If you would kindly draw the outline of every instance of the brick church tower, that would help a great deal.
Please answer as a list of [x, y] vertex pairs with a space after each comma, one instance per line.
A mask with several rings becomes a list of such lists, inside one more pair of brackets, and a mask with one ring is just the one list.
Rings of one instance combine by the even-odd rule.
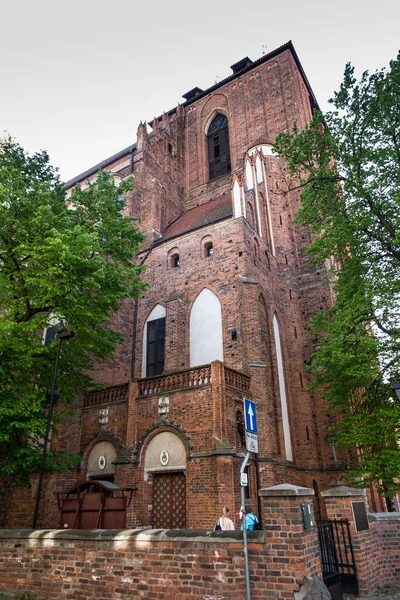
[[[246, 494], [257, 514], [259, 488], [286, 482], [315, 488], [316, 493], [342, 483], [348, 460], [329, 441], [327, 429], [333, 417], [327, 413], [321, 396], [303, 391], [308, 385], [307, 365], [313, 350], [313, 340], [304, 336], [308, 319], [317, 311], [332, 304], [332, 293], [324, 277], [327, 268], [311, 266], [306, 253], [310, 231], [292, 224], [300, 202], [298, 192], [285, 193], [285, 164], [272, 153], [277, 133], [290, 130], [296, 121], [301, 129], [310, 120], [316, 101], [291, 42], [253, 62], [247, 57], [231, 66], [232, 75], [206, 90], [195, 88], [184, 95], [184, 103], [147, 124], [139, 124], [136, 143], [67, 183], [67, 187], [82, 184], [101, 168], [111, 171], [117, 180], [133, 175], [136, 186], [127, 195], [127, 212], [137, 219], [146, 239], [137, 260], [146, 267], [142, 277], [150, 284], [141, 299], [126, 301], [120, 312], [112, 317], [112, 324], [125, 335], [114, 361], [99, 367], [95, 378], [106, 385], [104, 390], [91, 392], [75, 403], [76, 414], [52, 443], [81, 455], [80, 470], [65, 477], [56, 474], [47, 479], [38, 525], [55, 527], [60, 523], [53, 492], [87, 479], [111, 480], [122, 488], [134, 488], [126, 525], [162, 528], [211, 528], [225, 504], [237, 513], [240, 506], [240, 468], [244, 458], [243, 397], [248, 397], [257, 403], [259, 453], [249, 461]], [[23, 524], [10, 504], [8, 520], [18, 526]], [[317, 501], [316, 510], [324, 509]]]

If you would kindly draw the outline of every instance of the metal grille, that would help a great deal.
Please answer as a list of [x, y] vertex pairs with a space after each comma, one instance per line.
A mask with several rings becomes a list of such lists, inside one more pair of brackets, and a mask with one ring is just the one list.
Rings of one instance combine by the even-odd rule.
[[347, 593], [358, 594], [358, 587], [357, 574], [354, 555], [352, 545], [349, 520], [345, 519], [337, 520], [331, 520], [336, 549], [338, 564], [338, 568], [341, 578], [342, 590]]
[[353, 550], [352, 546], [349, 523], [347, 519], [340, 520], [322, 520], [318, 521], [318, 531], [321, 555], [321, 563], [324, 581], [334, 599], [342, 597], [339, 590], [338, 581], [343, 592], [357, 594], [358, 590], [357, 576]]
[[332, 523], [328, 520], [318, 522], [318, 532], [321, 556], [321, 563], [323, 579], [330, 593], [333, 600], [342, 600], [341, 584], [337, 558], [335, 541], [333, 535]]
[[186, 479], [183, 473], [167, 473], [165, 474], [155, 474], [153, 480], [153, 528], [166, 529], [184, 529], [186, 526]]

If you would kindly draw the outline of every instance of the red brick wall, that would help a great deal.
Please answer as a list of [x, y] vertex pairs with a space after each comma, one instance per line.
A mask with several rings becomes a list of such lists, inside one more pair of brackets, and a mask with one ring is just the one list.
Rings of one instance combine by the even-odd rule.
[[[311, 116], [311, 109], [305, 85], [300, 83], [300, 78], [291, 53], [286, 51], [272, 60], [237, 78], [221, 87], [212, 94], [196, 101], [186, 109], [187, 137], [187, 176], [186, 185], [191, 207], [206, 200], [210, 197], [205, 195], [203, 187], [208, 178], [205, 130], [210, 119], [216, 111], [221, 111], [227, 115], [229, 124], [229, 135], [232, 172], [241, 167], [244, 153], [261, 140], [272, 144], [280, 131], [290, 131], [296, 119], [302, 127]], [[206, 186], [211, 194], [221, 182], [215, 181]]]
[[[0, 591], [15, 592], [36, 592], [43, 598], [66, 600], [74, 600], [81, 597], [87, 600], [114, 600], [132, 596], [148, 600], [231, 599], [243, 600], [246, 594], [242, 532], [172, 531], [151, 531], [129, 530], [119, 532], [111, 531], [62, 531], [0, 530]], [[316, 530], [304, 531], [301, 519], [300, 503], [311, 498], [300, 489], [300, 498], [296, 490], [289, 496], [276, 497], [268, 495], [268, 490], [263, 490], [262, 503], [266, 532], [249, 532], [248, 537], [249, 567], [252, 597], [261, 597], [267, 600], [292, 600], [294, 592], [298, 591], [305, 577], [312, 574], [320, 575], [319, 556]]]
[[104, 435], [99, 423], [99, 412], [101, 407], [94, 407], [83, 409], [82, 414], [81, 437], [79, 450], [85, 450], [85, 458], [93, 447], [93, 443], [96, 443], [102, 439], [109, 439], [110, 435], [122, 445], [125, 445], [126, 441], [127, 409], [128, 406], [126, 402], [117, 403], [108, 405], [108, 420], [104, 427], [107, 432], [107, 436]]
[[[67, 536], [63, 532], [45, 533], [29, 539], [23, 537], [24, 532], [14, 531], [15, 537], [0, 540], [0, 590], [4, 592], [36, 593], [42, 598], [72, 600], [82, 597], [86, 600], [108, 600], [132, 596], [149, 600], [182, 600], [212, 598], [244, 600], [245, 591], [243, 549], [239, 534], [219, 534], [213, 538], [196, 538], [189, 534], [177, 537], [172, 533], [153, 536], [135, 531], [121, 536], [115, 535], [111, 536], [89, 532]], [[254, 533], [249, 535], [250, 578], [253, 598], [261, 596], [268, 600], [291, 599], [302, 583], [301, 576], [308, 568], [298, 566], [294, 578], [292, 572], [282, 560], [277, 563], [262, 542], [264, 534]], [[296, 560], [300, 556], [299, 552], [291, 551], [291, 560]]]
[[302, 520], [301, 503], [311, 503], [313, 495], [311, 490], [293, 486], [283, 486], [290, 489], [279, 489], [269, 488], [260, 490], [263, 512], [263, 527], [266, 531], [268, 552], [271, 560], [271, 567], [270, 582], [278, 590], [284, 584], [286, 590], [291, 592], [293, 597], [293, 593], [298, 590], [304, 578], [311, 574], [315, 574], [322, 578], [321, 569], [319, 547], [317, 531], [315, 527], [306, 531]]
[[352, 502], [366, 501], [364, 492], [360, 490], [354, 490], [351, 496], [351, 489], [347, 487], [348, 493], [341, 494], [341, 487], [324, 493], [327, 515], [331, 519], [349, 519], [352, 543], [357, 571], [359, 590], [361, 595], [366, 595], [372, 591], [379, 585], [400, 581], [400, 513], [381, 513], [369, 514], [369, 530], [357, 532], [351, 506]]
[[[153, 534], [136, 530], [119, 534], [88, 532], [62, 532], [47, 533], [40, 532], [29, 539], [24, 532], [14, 532], [15, 537], [4, 539], [5, 532], [0, 532], [0, 590], [10, 592], [35, 592], [43, 598], [65, 600], [75, 600], [80, 597], [89, 600], [106, 600], [131, 597], [155, 600], [177, 600], [213, 598], [242, 600], [245, 596], [244, 559], [240, 534], [214, 534], [214, 538], [204, 538], [205, 532], [196, 538], [188, 532], [178, 537], [171, 532]], [[253, 533], [254, 541], [250, 541], [249, 548], [252, 582], [258, 587], [270, 585], [265, 547], [261, 541], [265, 534]], [[269, 595], [262, 597], [272, 599], [293, 597], [284, 593], [285, 582], [279, 591], [274, 589]]]
[[[399, 513], [381, 513], [379, 514], [370, 514], [369, 517], [371, 532], [375, 539], [375, 546], [371, 552], [365, 554], [369, 564], [368, 572], [372, 577], [372, 573], [378, 565], [379, 574], [379, 585], [382, 580], [386, 583], [391, 582], [395, 582], [399, 583], [400, 579], [400, 517]], [[370, 589], [373, 582], [371, 580], [370, 585]]]
[[[234, 487], [234, 481], [239, 480], [239, 476], [234, 477], [234, 471], [238, 471], [241, 458], [235, 455], [235, 451], [243, 451], [236, 433], [236, 407], [242, 408], [242, 398], [240, 392], [230, 389], [228, 393], [231, 400], [225, 418], [221, 419], [220, 411], [221, 403], [221, 394], [225, 399], [225, 386], [222, 373], [222, 363], [216, 362], [212, 364], [212, 384], [196, 389], [186, 389], [175, 392], [168, 392], [169, 404], [168, 420], [159, 426], [158, 396], [142, 396], [136, 400], [136, 434], [138, 439], [144, 442], [137, 457], [139, 463], [135, 470], [136, 476], [133, 484], [138, 488], [134, 498], [135, 509], [140, 516], [138, 521], [143, 525], [151, 524], [151, 516], [147, 511], [147, 506], [152, 504], [152, 482], [144, 477], [144, 456], [147, 445], [151, 438], [150, 431], [154, 434], [171, 429], [171, 424], [179, 429], [174, 430], [192, 446], [188, 453], [186, 469], [186, 496], [187, 526], [197, 528], [212, 527], [223, 505], [230, 505], [232, 512], [240, 507], [239, 489]], [[252, 496], [256, 498], [255, 488]]]

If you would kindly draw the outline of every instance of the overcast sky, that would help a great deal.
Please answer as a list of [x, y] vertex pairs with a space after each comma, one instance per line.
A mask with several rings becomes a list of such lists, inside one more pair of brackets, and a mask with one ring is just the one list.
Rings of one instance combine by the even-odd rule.
[[291, 39], [322, 110], [328, 110], [327, 100], [340, 85], [345, 63], [351, 61], [359, 72], [381, 68], [395, 58], [400, 47], [400, 3], [392, 0], [381, 0], [377, 3], [354, 0], [323, 1], [319, 0], [251, 0], [202, 0], [198, 2], [178, 0], [138, 2], [134, 0], [69, 0], [65, 3], [54, 0], [0, 0], [0, 135], [7, 130], [29, 153], [46, 148], [53, 165], [59, 168], [62, 179], [66, 181], [136, 141], [136, 131], [139, 120], [148, 121], [183, 102], [182, 95], [195, 86], [205, 89], [231, 74], [230, 65], [247, 56], [255, 60]]

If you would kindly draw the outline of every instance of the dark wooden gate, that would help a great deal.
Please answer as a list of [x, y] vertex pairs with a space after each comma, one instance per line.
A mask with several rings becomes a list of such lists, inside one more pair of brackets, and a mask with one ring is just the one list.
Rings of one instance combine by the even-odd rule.
[[166, 529], [184, 529], [186, 526], [186, 479], [183, 473], [163, 473], [153, 475], [153, 528]]
[[358, 587], [356, 569], [353, 550], [352, 547], [349, 522], [346, 518], [341, 520], [322, 520], [317, 522], [320, 547], [322, 572], [324, 581], [330, 592], [333, 600], [342, 600], [342, 592], [358, 594]]

